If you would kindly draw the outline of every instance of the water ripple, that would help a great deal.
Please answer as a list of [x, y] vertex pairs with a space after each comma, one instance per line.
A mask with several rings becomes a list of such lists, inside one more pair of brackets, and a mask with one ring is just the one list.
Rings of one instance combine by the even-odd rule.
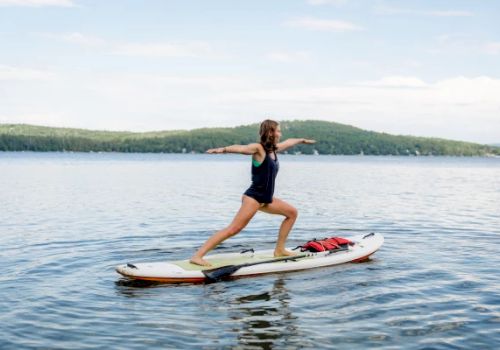
[[[384, 246], [369, 262], [204, 285], [165, 285], [131, 281], [118, 277], [113, 266], [128, 261], [160, 261], [187, 258], [211, 234], [229, 223], [238, 207], [242, 192], [248, 184], [248, 159], [243, 157], [215, 158], [199, 155], [158, 155], [0, 154], [0, 192], [4, 196], [0, 204], [0, 261], [4, 269], [0, 279], [0, 349], [34, 348], [110, 348], [247, 349], [298, 348], [355, 349], [377, 348], [388, 349], [495, 349], [500, 342], [499, 241], [500, 231], [499, 159], [328, 157], [282, 157], [277, 194], [297, 207], [300, 215], [288, 242], [296, 246], [314, 237], [379, 232], [387, 238]], [[218, 247], [217, 251], [236, 251], [247, 248], [272, 248], [282, 219], [259, 213], [243, 232]]]

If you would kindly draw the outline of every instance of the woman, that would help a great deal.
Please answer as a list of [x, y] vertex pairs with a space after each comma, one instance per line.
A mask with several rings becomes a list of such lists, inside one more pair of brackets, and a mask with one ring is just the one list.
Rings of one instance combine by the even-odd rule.
[[315, 140], [301, 139], [289, 139], [280, 143], [281, 133], [279, 124], [272, 120], [266, 120], [260, 124], [260, 142], [246, 145], [236, 145], [206, 150], [209, 154], [230, 153], [236, 153], [252, 155], [252, 184], [242, 196], [242, 205], [230, 225], [211, 236], [190, 259], [191, 263], [204, 266], [211, 266], [209, 262], [203, 259], [204, 255], [228, 238], [239, 233], [259, 210], [267, 213], [282, 215], [286, 217], [281, 224], [274, 254], [275, 257], [295, 254], [285, 249], [286, 239], [297, 217], [297, 210], [291, 205], [280, 199], [273, 197], [275, 180], [279, 167], [276, 152], [281, 152], [300, 143], [313, 144]]

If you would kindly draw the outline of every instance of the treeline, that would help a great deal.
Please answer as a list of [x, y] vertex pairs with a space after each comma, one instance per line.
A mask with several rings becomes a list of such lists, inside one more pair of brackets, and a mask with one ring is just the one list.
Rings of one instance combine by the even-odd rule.
[[[87, 152], [130, 152], [201, 153], [210, 148], [234, 144], [245, 144], [257, 141], [258, 124], [227, 128], [207, 128], [188, 131], [170, 131], [141, 133], [96, 131], [78, 129], [56, 128], [17, 124], [2, 124], [0, 128], [0, 151], [64, 151]], [[306, 121], [284, 121], [280, 123], [284, 138], [302, 137], [316, 139], [317, 143], [313, 145], [299, 145], [290, 151], [304, 154], [363, 155], [443, 155], [466, 156], [500, 155], [499, 147], [450, 140], [405, 136], [398, 136], [368, 131], [346, 125], [330, 122], [310, 120]]]

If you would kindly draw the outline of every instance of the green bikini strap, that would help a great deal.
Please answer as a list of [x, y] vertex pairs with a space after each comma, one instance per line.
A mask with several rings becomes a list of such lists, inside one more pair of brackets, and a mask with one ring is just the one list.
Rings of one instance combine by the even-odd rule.
[[252, 158], [252, 163], [255, 167], [259, 167], [262, 163], [257, 161], [256, 160]]

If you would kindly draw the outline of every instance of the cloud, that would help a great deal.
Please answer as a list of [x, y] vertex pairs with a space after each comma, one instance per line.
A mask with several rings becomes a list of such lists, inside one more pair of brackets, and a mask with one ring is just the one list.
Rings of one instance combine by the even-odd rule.
[[363, 28], [350, 22], [338, 20], [331, 20], [321, 19], [310, 17], [304, 17], [298, 19], [290, 20], [284, 23], [285, 25], [293, 27], [304, 28], [309, 30], [320, 31], [347, 32], [352, 31], [358, 31], [363, 30]]
[[134, 56], [157, 57], [206, 57], [215, 56], [214, 51], [208, 43], [200, 42], [179, 42], [175, 43], [126, 43], [113, 45], [112, 53], [118, 55]]
[[450, 10], [448, 11], [416, 11], [415, 14], [416, 14], [439, 17], [470, 17], [475, 15], [471, 12], [467, 11]]
[[0, 65], [0, 81], [24, 81], [45, 80], [49, 80], [54, 78], [54, 74], [48, 71], [27, 68], [23, 68], [3, 65]]
[[376, 81], [370, 81], [362, 82], [355, 85], [382, 88], [426, 88], [430, 86], [420, 79], [416, 77], [400, 76], [389, 76]]
[[484, 45], [484, 49], [483, 51], [488, 54], [495, 55], [499, 55], [500, 53], [500, 42], [489, 42]]
[[76, 6], [73, 0], [0, 0], [0, 6], [13, 6], [36, 7], [44, 7], [48, 6], [63, 7], [72, 7]]
[[[500, 108], [500, 80], [484, 76], [472, 78], [458, 77], [442, 80], [432, 83], [428, 83], [416, 77], [410, 76], [389, 76], [373, 81], [354, 83], [347, 85], [333, 85], [325, 87], [314, 87], [296, 88], [288, 86], [275, 89], [264, 89], [257, 91], [252, 91], [247, 97], [253, 99], [273, 100], [281, 102], [297, 102], [313, 104], [319, 102], [331, 103], [333, 107], [337, 102], [353, 102], [362, 105], [379, 106], [380, 110], [389, 110], [402, 103], [411, 102], [407, 105], [409, 112], [414, 107], [418, 105], [420, 109], [424, 106], [435, 105], [445, 107], [466, 105], [470, 106], [474, 105], [480, 109], [491, 107], [492, 110]], [[239, 98], [245, 98], [244, 94]]]
[[5, 124], [19, 124], [17, 123], [48, 126], [57, 127], [71, 127], [75, 124], [68, 123], [60, 114], [51, 112], [50, 113], [42, 114], [38, 112], [31, 112], [26, 114], [24, 113], [19, 113], [14, 115], [4, 114], [0, 114], [0, 123]]
[[109, 45], [104, 39], [98, 37], [85, 35], [79, 32], [59, 33], [46, 33], [40, 32], [38, 33], [34, 33], [34, 35], [44, 38], [49, 39], [53, 39], [68, 43], [82, 46], [93, 47], [101, 47]]
[[69, 33], [61, 35], [60, 38], [64, 41], [75, 44], [87, 46], [101, 46], [105, 44], [105, 40], [97, 37], [88, 36], [78, 32], [71, 32], [73, 33]]
[[267, 54], [266, 57], [270, 60], [275, 62], [286, 63], [291, 63], [304, 62], [310, 60], [310, 54], [306, 52], [291, 52], [275, 51]]
[[478, 40], [471, 35], [459, 34], [443, 34], [434, 38], [435, 44], [426, 50], [430, 53], [449, 53], [451, 52], [463, 54], [468, 54], [472, 53], [477, 54], [500, 55], [500, 41], [483, 42]]
[[386, 6], [380, 6], [375, 9], [376, 13], [384, 15], [399, 15], [403, 14], [410, 15], [426, 16], [439, 17], [470, 17], [475, 15], [471, 11], [454, 10], [419, 10], [403, 8], [394, 7]]
[[307, 4], [308, 3], [312, 5], [330, 5], [341, 6], [346, 4], [349, 0], [307, 0]]
[[124, 116], [124, 124], [132, 113], [144, 119], [143, 127], [165, 129], [167, 124], [172, 128], [193, 128], [207, 126], [235, 125], [258, 121], [261, 117], [272, 116], [278, 119], [301, 119], [308, 118], [328, 120], [355, 125], [371, 130], [402, 134], [409, 134], [486, 142], [500, 140], [500, 119], [498, 115], [500, 108], [500, 80], [484, 76], [472, 78], [457, 77], [431, 82], [427, 82], [415, 76], [388, 76], [377, 80], [346, 84], [333, 84], [329, 86], [304, 85], [293, 80], [282, 82], [265, 81], [252, 77], [198, 76], [125, 75], [108, 77], [92, 84], [94, 90], [115, 111], [109, 114]]
[[467, 39], [467, 37], [463, 35], [459, 34], [449, 34], [445, 33], [447, 34], [442, 34], [435, 37], [435, 39], [439, 45], [450, 45], [463, 44]]
[[297, 87], [290, 84], [286, 87], [236, 92], [226, 98], [236, 105], [258, 106], [270, 115], [284, 116], [281, 118], [309, 118], [329, 120], [355, 125], [366, 129], [399, 134], [408, 134], [464, 140], [487, 143], [500, 140], [500, 119], [497, 115], [500, 111], [500, 79], [483, 76], [473, 78], [457, 77], [430, 83], [415, 77], [384, 77], [376, 81], [345, 85], [334, 85], [323, 87]]
[[102, 49], [113, 55], [152, 57], [222, 57], [223, 55], [216, 52], [209, 43], [197, 41], [183, 42], [164, 42], [150, 43], [128, 42], [115, 42], [98, 37], [86, 35], [79, 32], [72, 32], [68, 33], [36, 33], [34, 34], [44, 38], [58, 40], [63, 42], [77, 45], [89, 48]]
[[3, 122], [20, 122], [35, 121], [39, 124], [63, 125], [95, 129], [132, 130], [189, 129], [201, 127], [238, 125], [257, 122], [263, 118], [270, 117], [281, 120], [309, 118], [334, 121], [353, 125], [370, 130], [399, 134], [408, 134], [439, 137], [480, 142], [500, 142], [500, 99], [500, 79], [485, 76], [473, 77], [454, 77], [433, 82], [424, 80], [416, 76], [386, 76], [377, 80], [325, 85], [301, 81], [291, 77], [277, 81], [271, 77], [232, 75], [178, 75], [115, 73], [101, 73], [97, 75], [75, 72], [66, 76], [58, 75], [58, 79], [43, 81], [38, 84], [3, 84], [0, 102], [2, 108]]

